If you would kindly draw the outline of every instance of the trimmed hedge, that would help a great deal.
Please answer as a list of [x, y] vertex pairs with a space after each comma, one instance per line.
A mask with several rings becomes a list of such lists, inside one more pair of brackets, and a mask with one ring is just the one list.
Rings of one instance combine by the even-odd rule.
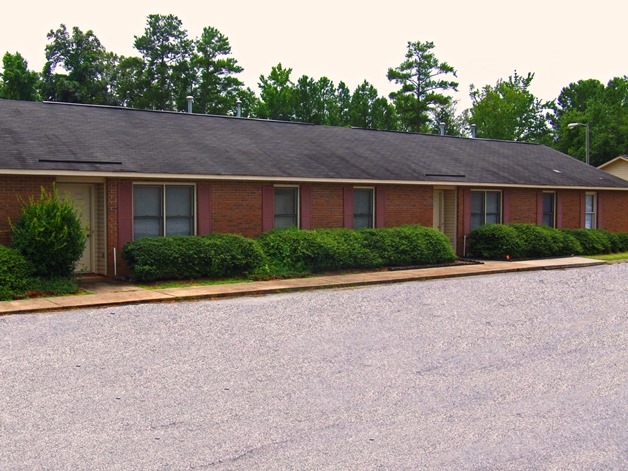
[[18, 251], [0, 244], [0, 300], [8, 300], [13, 299], [18, 295], [23, 295], [30, 285], [33, 267]]
[[448, 263], [455, 260], [456, 256], [446, 236], [434, 229], [416, 226], [405, 226], [400, 228], [355, 230], [345, 229], [323, 229], [311, 230], [285, 229], [268, 232], [255, 239], [229, 234], [215, 234], [208, 236], [181, 236], [146, 238], [127, 243], [121, 254], [129, 266], [133, 278], [139, 281], [151, 281], [171, 279], [216, 278], [252, 275], [259, 277], [301, 275], [335, 270]]
[[255, 240], [232, 234], [213, 234], [206, 236], [178, 236], [145, 238], [127, 243], [123, 248], [122, 256], [129, 266], [133, 277], [139, 281], [151, 281], [173, 279], [215, 278], [244, 275], [260, 268], [264, 261], [264, 255]]
[[591, 255], [611, 253], [615, 251], [611, 239], [613, 236], [610, 232], [597, 229], [562, 229], [563, 232], [572, 236], [579, 242], [582, 248], [582, 254]]
[[486, 259], [513, 259], [542, 258], [577, 255], [593, 255], [617, 252], [628, 251], [628, 234], [624, 233], [616, 234], [603, 230], [593, 229], [564, 229], [560, 230], [531, 224], [512, 223], [504, 225], [500, 224], [490, 224], [481, 226], [471, 231], [467, 240], [468, 244], [468, 255]]
[[351, 230], [347, 229], [320, 229], [310, 230], [288, 229], [271, 231], [260, 236], [258, 240], [269, 260], [271, 272], [283, 274], [316, 273], [331, 270], [371, 268], [386, 266], [403, 266], [447, 263], [455, 260], [456, 256], [446, 236], [438, 231], [431, 228], [416, 226], [404, 226], [395, 228]]
[[467, 239], [468, 247], [468, 255], [485, 259], [491, 259], [496, 260], [509, 258], [513, 259], [518, 258], [522, 258], [525, 250], [523, 243], [517, 231], [508, 225], [496, 224], [487, 224], [478, 227], [470, 233]]

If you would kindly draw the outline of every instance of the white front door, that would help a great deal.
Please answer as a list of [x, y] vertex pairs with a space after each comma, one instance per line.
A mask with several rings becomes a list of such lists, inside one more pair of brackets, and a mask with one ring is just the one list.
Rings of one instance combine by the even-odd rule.
[[81, 219], [81, 223], [87, 232], [87, 240], [85, 249], [81, 258], [78, 262], [76, 268], [76, 273], [92, 273], [93, 271], [93, 208], [92, 202], [93, 194], [93, 185], [89, 184], [57, 184], [57, 190], [60, 198], [64, 198], [67, 195], [72, 202]]
[[433, 191], [433, 227], [446, 235], [455, 249], [456, 245], [456, 191], [453, 189], [441, 189]]

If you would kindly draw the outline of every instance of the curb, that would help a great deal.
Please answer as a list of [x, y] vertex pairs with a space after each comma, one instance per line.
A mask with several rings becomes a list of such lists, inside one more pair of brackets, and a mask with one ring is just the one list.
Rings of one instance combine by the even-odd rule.
[[141, 289], [79, 295], [0, 302], [0, 315], [39, 313], [89, 308], [94, 307], [99, 308], [134, 304], [190, 301], [233, 298], [247, 296], [255, 296], [313, 290], [355, 288], [413, 281], [427, 281], [472, 276], [543, 270], [553, 270], [608, 265], [606, 261], [582, 259], [566, 262], [567, 259], [549, 259], [512, 262], [485, 262], [477, 264], [467, 264], [442, 267], [432, 267], [401, 270], [370, 272], [356, 274], [334, 275], [316, 277], [218, 285], [195, 286], [183, 288], [170, 288], [158, 290]]

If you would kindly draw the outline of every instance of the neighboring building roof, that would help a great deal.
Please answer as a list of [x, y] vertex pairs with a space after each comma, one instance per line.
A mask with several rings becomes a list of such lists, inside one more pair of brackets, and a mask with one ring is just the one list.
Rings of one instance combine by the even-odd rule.
[[622, 155], [624, 156], [619, 156], [597, 167], [615, 176], [623, 179], [628, 180], [628, 155]]
[[501, 185], [628, 189], [627, 182], [545, 146], [527, 143], [323, 126], [296, 123], [181, 113], [136, 110], [124, 108], [0, 100], [0, 173], [35, 173], [99, 175], [259, 179], [283, 181], [313, 181], [431, 183]]

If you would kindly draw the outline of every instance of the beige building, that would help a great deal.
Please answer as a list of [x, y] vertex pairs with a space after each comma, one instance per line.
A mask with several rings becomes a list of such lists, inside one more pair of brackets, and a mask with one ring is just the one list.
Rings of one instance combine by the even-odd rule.
[[615, 176], [628, 180], [628, 155], [622, 155], [624, 156], [619, 156], [612, 160], [598, 167], [598, 168], [607, 172]]

